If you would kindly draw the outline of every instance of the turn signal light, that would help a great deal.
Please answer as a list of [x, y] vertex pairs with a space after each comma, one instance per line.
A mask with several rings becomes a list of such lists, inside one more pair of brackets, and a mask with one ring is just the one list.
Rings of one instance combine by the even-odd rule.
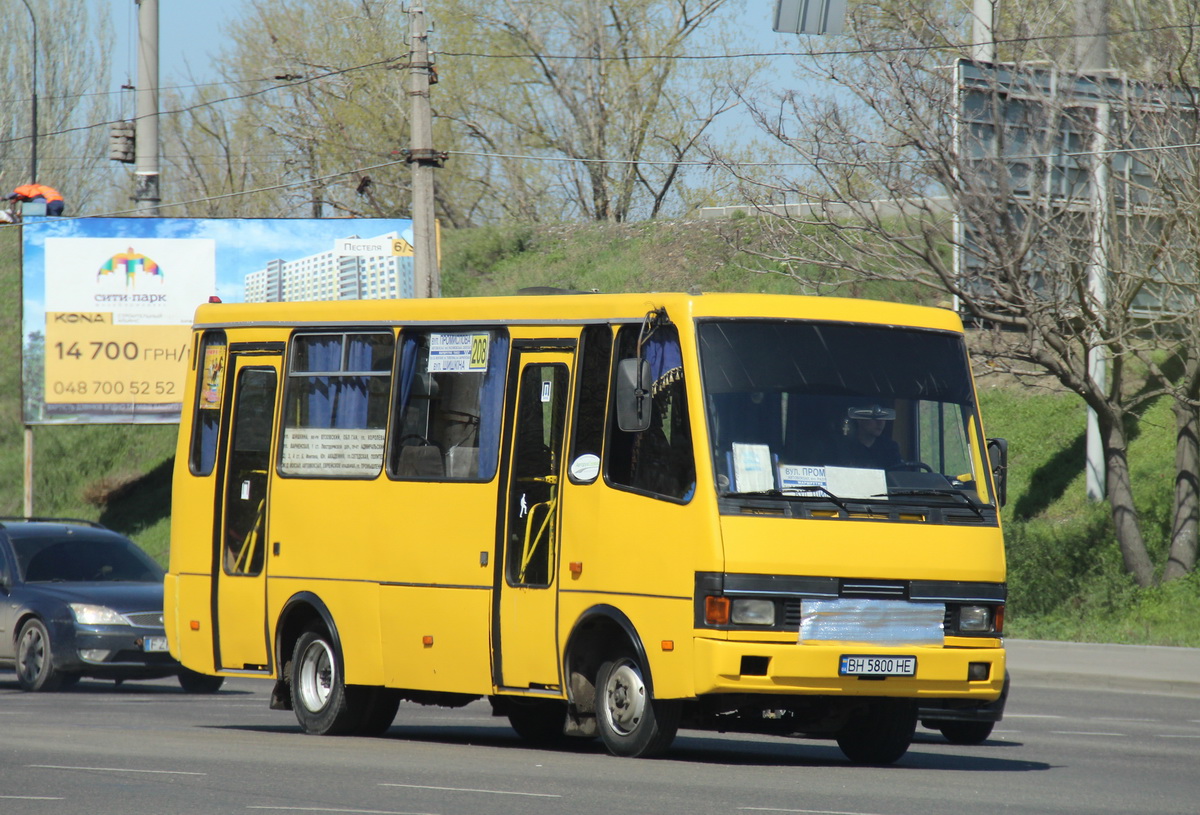
[[721, 625], [728, 624], [730, 619], [730, 600], [722, 596], [707, 596], [705, 599], [705, 620], [707, 624], [714, 625]]

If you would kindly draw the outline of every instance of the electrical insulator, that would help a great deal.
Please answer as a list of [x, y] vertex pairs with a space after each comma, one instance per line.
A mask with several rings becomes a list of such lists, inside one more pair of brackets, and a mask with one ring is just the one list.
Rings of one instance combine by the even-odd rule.
[[133, 122], [124, 121], [112, 123], [110, 127], [110, 146], [109, 159], [125, 163], [134, 163], [136, 159], [135, 142], [135, 126]]

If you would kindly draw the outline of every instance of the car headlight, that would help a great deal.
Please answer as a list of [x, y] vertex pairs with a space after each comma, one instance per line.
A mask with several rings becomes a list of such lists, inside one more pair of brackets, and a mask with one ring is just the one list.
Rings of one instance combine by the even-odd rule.
[[77, 603], [70, 603], [70, 608], [77, 622], [84, 625], [130, 625], [129, 621], [122, 615], [110, 608], [100, 605]]
[[756, 599], [734, 599], [732, 603], [731, 618], [733, 623], [741, 624], [771, 626], [775, 625], [775, 604], [772, 600]]

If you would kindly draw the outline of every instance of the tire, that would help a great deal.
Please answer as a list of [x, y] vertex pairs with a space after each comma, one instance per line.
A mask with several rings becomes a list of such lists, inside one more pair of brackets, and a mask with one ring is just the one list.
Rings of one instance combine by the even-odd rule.
[[969, 722], [965, 721], [947, 721], [936, 724], [936, 727], [949, 742], [959, 745], [975, 745], [985, 742], [990, 735], [995, 723], [990, 721]]
[[223, 685], [224, 677], [201, 674], [184, 668], [178, 675], [178, 681], [183, 691], [190, 694], [207, 694], [216, 693]]
[[22, 690], [30, 692], [50, 692], [58, 690], [63, 682], [65, 676], [54, 668], [52, 645], [48, 630], [42, 621], [36, 618], [30, 618], [22, 626], [18, 635], [15, 666], [19, 685]]
[[507, 716], [511, 726], [524, 741], [541, 746], [550, 746], [564, 742], [567, 738], [564, 733], [567, 711], [565, 702], [549, 700], [510, 698], [506, 700]]
[[347, 687], [344, 682], [344, 670], [339, 657], [326, 633], [310, 630], [300, 636], [294, 648], [290, 681], [294, 712], [303, 731], [315, 735], [342, 735], [354, 733], [362, 718], [361, 694]]
[[596, 713], [597, 727], [602, 740], [611, 754], [624, 757], [648, 757], [660, 754], [670, 746], [678, 730], [682, 705], [679, 700], [655, 700], [646, 687], [642, 668], [636, 659], [626, 655], [604, 663], [598, 669], [596, 685]]
[[912, 742], [917, 722], [917, 706], [915, 700], [899, 699], [877, 699], [853, 714], [848, 722], [836, 736], [837, 742], [845, 756], [854, 763], [876, 765], [891, 765], [905, 754]]
[[362, 707], [361, 717], [354, 731], [357, 735], [368, 736], [379, 736], [387, 732], [394, 720], [400, 703], [399, 693], [392, 689], [375, 687], [359, 689], [351, 688], [351, 691], [362, 690], [366, 700]]

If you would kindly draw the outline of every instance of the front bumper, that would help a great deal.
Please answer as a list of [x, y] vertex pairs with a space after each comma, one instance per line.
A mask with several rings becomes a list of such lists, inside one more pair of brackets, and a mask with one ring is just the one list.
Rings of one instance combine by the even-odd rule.
[[[857, 644], [813, 644], [731, 641], [699, 638], [695, 642], [696, 695], [735, 693], [760, 694], [893, 697], [918, 699], [921, 706], [942, 704], [939, 700], [953, 700], [982, 704], [999, 700], [1003, 691], [1006, 666], [1004, 649], [1000, 647], [888, 647]], [[916, 676], [904, 677], [868, 678], [838, 675], [840, 660], [844, 654], [867, 654], [883, 656], [916, 656]], [[986, 679], [969, 679], [972, 662], [986, 665]]]
[[87, 626], [70, 621], [57, 621], [49, 626], [54, 666], [57, 670], [95, 678], [148, 679], [178, 675], [181, 665], [167, 651], [145, 651], [145, 644], [148, 638], [158, 637], [165, 641], [165, 631], [161, 628], [133, 626]]

